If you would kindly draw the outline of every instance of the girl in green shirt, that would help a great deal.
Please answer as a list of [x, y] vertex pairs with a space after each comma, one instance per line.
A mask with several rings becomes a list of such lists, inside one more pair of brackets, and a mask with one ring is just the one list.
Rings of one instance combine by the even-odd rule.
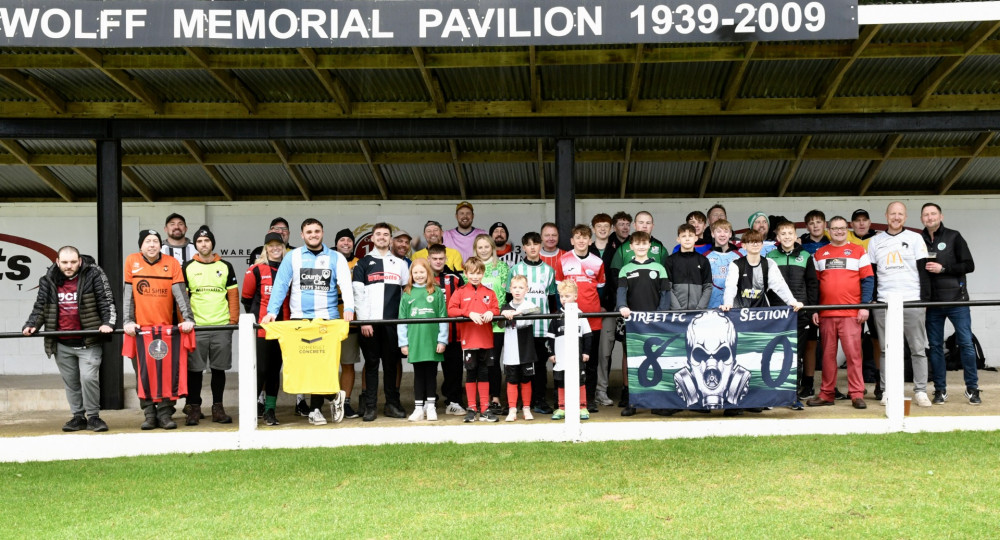
[[[399, 346], [414, 368], [414, 384], [415, 410], [409, 417], [409, 421], [437, 420], [436, 405], [436, 378], [438, 365], [443, 359], [443, 355], [448, 339], [448, 323], [443, 322], [438, 324], [401, 324], [397, 326], [397, 337]], [[434, 285], [432, 270], [427, 259], [416, 259], [411, 265], [409, 282], [403, 289], [400, 302], [399, 317], [403, 319], [447, 318], [447, 307], [443, 291]]]

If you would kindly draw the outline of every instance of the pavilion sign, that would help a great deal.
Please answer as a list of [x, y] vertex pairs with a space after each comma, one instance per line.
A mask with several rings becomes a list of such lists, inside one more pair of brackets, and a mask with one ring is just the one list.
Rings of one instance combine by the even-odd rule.
[[328, 47], [477, 46], [815, 40], [850, 39], [858, 37], [857, 0], [662, 0], [562, 0], [491, 0], [469, 1], [447, 0], [258, 0], [209, 2], [194, 0], [120, 1], [60, 0], [32, 2], [0, 0], [0, 44], [15, 47], [178, 47], [187, 46], [261, 48]]

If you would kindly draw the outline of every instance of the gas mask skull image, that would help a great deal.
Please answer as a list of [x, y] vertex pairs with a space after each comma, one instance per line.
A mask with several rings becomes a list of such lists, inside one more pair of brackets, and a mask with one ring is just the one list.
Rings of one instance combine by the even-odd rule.
[[736, 355], [737, 333], [731, 321], [717, 311], [707, 311], [695, 317], [688, 326], [686, 335], [687, 367], [679, 369], [673, 376], [677, 391], [688, 407], [698, 404], [705, 409], [722, 409], [726, 403], [737, 405], [748, 393], [750, 372], [736, 363]]

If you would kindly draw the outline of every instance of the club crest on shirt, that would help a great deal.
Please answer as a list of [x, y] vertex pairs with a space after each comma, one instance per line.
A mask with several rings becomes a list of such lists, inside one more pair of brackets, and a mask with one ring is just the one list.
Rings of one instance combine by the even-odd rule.
[[487, 305], [490, 304], [490, 299], [489, 295], [484, 295], [482, 299], [483, 303]]
[[429, 295], [426, 297], [426, 301], [429, 303], [432, 302], [434, 298], [433, 295]]
[[157, 360], [162, 360], [166, 356], [169, 351], [169, 348], [163, 340], [159, 339], [153, 339], [147, 347], [147, 355]]

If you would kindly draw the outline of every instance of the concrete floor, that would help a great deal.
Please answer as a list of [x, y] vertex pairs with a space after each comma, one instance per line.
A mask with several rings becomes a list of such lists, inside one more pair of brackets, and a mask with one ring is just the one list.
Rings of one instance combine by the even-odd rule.
[[[0, 438], [61, 433], [61, 427], [69, 418], [61, 379], [56, 375], [40, 376], [6, 376], [0, 379]], [[950, 396], [948, 403], [927, 408], [912, 407], [911, 416], [983, 416], [1000, 414], [1000, 372], [982, 370], [979, 374], [983, 405], [971, 406], [964, 397], [964, 384], [960, 370], [947, 373]], [[757, 418], [875, 418], [884, 417], [884, 409], [872, 395], [873, 385], [868, 384], [867, 410], [852, 409], [849, 401], [838, 401], [835, 406], [810, 408], [800, 412], [782, 408], [726, 419], [734, 422]], [[340, 426], [363, 427], [407, 426], [408, 420], [386, 418], [381, 413], [381, 400], [378, 420], [366, 423], [358, 419], [345, 420], [340, 424], [313, 427], [304, 417], [294, 416], [293, 397], [282, 393], [279, 397], [278, 416], [279, 426], [267, 427], [260, 423], [261, 429], [273, 430], [290, 429], [334, 429]], [[144, 419], [135, 399], [134, 380], [126, 387], [127, 409], [102, 411], [101, 416], [109, 425], [112, 432], [141, 432], [138, 427]], [[684, 411], [668, 418], [652, 416], [645, 410], [630, 418], [621, 417], [618, 406], [609, 406], [592, 415], [590, 422], [619, 422], [659, 420], [666, 421], [696, 421], [707, 418], [722, 419], [721, 411], [709, 415]], [[227, 425], [215, 424], [208, 419], [193, 427], [183, 426], [183, 415], [179, 411], [173, 418], [181, 424], [178, 431], [234, 431], [238, 427], [235, 423]], [[237, 399], [236, 376], [232, 374], [228, 378], [226, 399], [227, 411], [235, 419], [237, 415], [235, 404]], [[412, 373], [405, 373], [401, 387], [402, 401], [407, 413], [412, 411]], [[424, 425], [454, 425], [462, 422], [462, 417], [443, 415], [443, 408], [439, 408], [439, 422], [423, 422]], [[838, 387], [846, 391], [846, 371], [840, 370]], [[553, 422], [545, 415], [535, 415], [534, 423]], [[620, 388], [620, 376], [612, 373], [612, 388]], [[80, 432], [66, 436], [100, 436], [87, 432]], [[207, 379], [202, 396], [208, 396], [210, 392]], [[912, 385], [906, 383], [906, 396], [911, 395]], [[21, 410], [27, 407], [47, 410]], [[360, 392], [359, 381], [354, 394]], [[324, 412], [330, 416], [328, 407]], [[518, 423], [524, 422], [519, 416]]]

